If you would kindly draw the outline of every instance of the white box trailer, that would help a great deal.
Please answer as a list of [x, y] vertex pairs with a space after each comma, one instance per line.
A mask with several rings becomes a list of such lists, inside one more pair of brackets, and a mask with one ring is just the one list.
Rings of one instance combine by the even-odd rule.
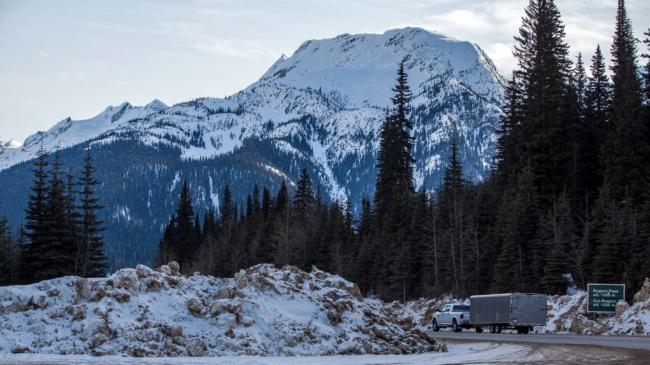
[[476, 328], [477, 332], [482, 332], [483, 327], [489, 327], [492, 333], [499, 333], [503, 329], [512, 328], [517, 329], [518, 333], [527, 333], [532, 330], [532, 326], [545, 326], [547, 318], [547, 296], [543, 294], [521, 293], [506, 293], [502, 294], [476, 295], [470, 297], [470, 322], [472, 326]]

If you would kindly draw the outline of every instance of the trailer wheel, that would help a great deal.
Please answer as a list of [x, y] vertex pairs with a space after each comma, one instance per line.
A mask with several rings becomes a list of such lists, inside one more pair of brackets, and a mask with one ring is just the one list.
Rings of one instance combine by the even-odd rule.
[[496, 325], [492, 325], [490, 328], [490, 332], [493, 333], [497, 333], [497, 327]]
[[483, 328], [479, 326], [480, 327], [476, 327], [475, 329], [476, 333], [481, 333], [483, 332]]
[[432, 328], [433, 326], [433, 331], [438, 332], [440, 330], [440, 326], [438, 324], [436, 319], [433, 319]]
[[495, 332], [500, 334], [502, 330], [502, 326], [501, 325], [497, 325], [496, 327], [496, 331], [498, 332]]
[[527, 326], [525, 327], [523, 327], [522, 330], [522, 334], [527, 334], [529, 333], [529, 329], [531, 329]]
[[458, 326], [456, 319], [454, 319], [452, 323], [452, 328], [453, 332], [460, 332], [462, 331], [462, 327]]

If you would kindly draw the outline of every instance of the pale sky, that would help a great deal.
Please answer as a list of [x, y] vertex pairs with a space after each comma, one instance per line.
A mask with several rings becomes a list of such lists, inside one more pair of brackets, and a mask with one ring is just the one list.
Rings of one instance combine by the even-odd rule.
[[[392, 28], [416, 26], [476, 43], [484, 49], [504, 75], [509, 75], [515, 63], [511, 50], [514, 36], [519, 26], [526, 0], [407, 0], [294, 0], [195, 0], [183, 1], [149, 0], [113, 0], [109, 1], [73, 0], [0, 0], [0, 140], [15, 139], [20, 141], [37, 130], [46, 130], [58, 121], [69, 116], [73, 119], [85, 119], [100, 113], [105, 107], [127, 101], [134, 105], [143, 105], [157, 98], [169, 105], [199, 97], [213, 96], [221, 97], [234, 93], [255, 81], [284, 53], [290, 55], [304, 40], [334, 37], [343, 33], [381, 33]], [[558, 0], [572, 54], [583, 53], [587, 61], [599, 42], [608, 59], [615, 18], [616, 0]], [[638, 39], [650, 24], [650, 0], [628, 0], [627, 6]]]

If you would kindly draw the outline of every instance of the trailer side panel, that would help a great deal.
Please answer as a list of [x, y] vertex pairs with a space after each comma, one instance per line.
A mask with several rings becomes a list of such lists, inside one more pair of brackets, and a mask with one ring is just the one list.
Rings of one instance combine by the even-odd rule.
[[470, 320], [472, 324], [481, 325], [495, 324], [510, 323], [511, 319], [511, 309], [510, 311], [511, 294], [497, 294], [495, 295], [484, 295], [472, 296], [470, 299]]

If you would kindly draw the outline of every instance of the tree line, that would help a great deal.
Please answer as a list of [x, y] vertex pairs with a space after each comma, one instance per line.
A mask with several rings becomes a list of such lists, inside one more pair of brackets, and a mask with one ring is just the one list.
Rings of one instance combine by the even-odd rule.
[[102, 237], [103, 223], [97, 215], [102, 208], [95, 191], [100, 183], [94, 176], [95, 171], [90, 154], [86, 154], [80, 175], [75, 177], [71, 169], [66, 170], [60, 161], [59, 152], [51, 156], [41, 148], [35, 161], [33, 170], [34, 176], [26, 211], [25, 223], [14, 237], [11, 233], [6, 219], [0, 219], [0, 285], [30, 283], [67, 275], [75, 275], [85, 277], [105, 277], [107, 266]]
[[581, 56], [571, 61], [560, 12], [552, 0], [531, 0], [525, 10], [514, 53], [519, 63], [506, 88], [506, 103], [498, 136], [497, 150], [490, 176], [476, 184], [465, 179], [460, 161], [463, 146], [458, 146], [452, 134], [450, 158], [440, 185], [434, 195], [414, 188], [412, 125], [409, 118], [411, 95], [403, 61], [400, 65], [391, 108], [381, 126], [375, 195], [362, 201], [359, 216], [354, 216], [350, 202], [324, 202], [312, 186], [306, 169], [290, 190], [284, 182], [273, 196], [268, 187], [254, 186], [243, 207], [234, 203], [226, 186], [218, 212], [208, 211], [201, 220], [192, 208], [188, 184], [184, 184], [177, 210], [165, 231], [156, 262], [179, 261], [187, 272], [195, 271], [226, 276], [256, 263], [294, 264], [308, 270], [313, 265], [357, 282], [365, 292], [389, 299], [403, 299], [452, 293], [463, 297], [476, 293], [514, 291], [564, 293], [569, 285], [585, 288], [587, 282], [624, 282], [632, 293], [650, 273], [650, 78], [650, 61], [645, 66], [645, 73], [640, 72], [637, 46], [623, 0], [619, 0], [611, 56], [611, 80], [602, 50], [597, 46], [587, 72]]

